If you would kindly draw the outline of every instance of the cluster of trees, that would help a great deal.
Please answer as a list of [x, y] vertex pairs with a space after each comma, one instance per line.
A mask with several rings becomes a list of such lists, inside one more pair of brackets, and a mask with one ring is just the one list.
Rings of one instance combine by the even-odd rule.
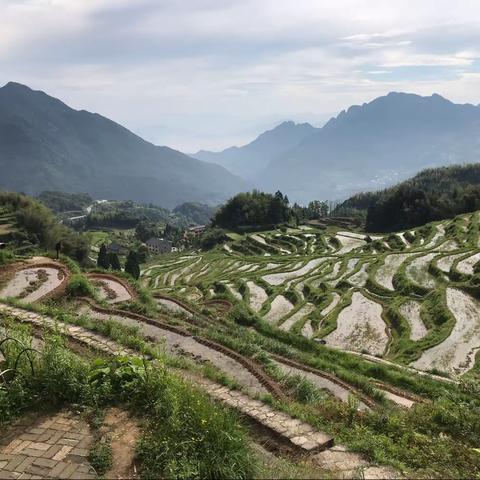
[[241, 193], [232, 198], [223, 206], [218, 210], [213, 219], [213, 225], [224, 228], [235, 228], [245, 226], [271, 226], [280, 224], [293, 222], [300, 223], [309, 220], [317, 219], [328, 216], [333, 206], [327, 201], [312, 200], [307, 206], [302, 206], [296, 203], [292, 206], [290, 206], [288, 197], [278, 190], [274, 195], [256, 190], [251, 191], [253, 192]]
[[[118, 271], [121, 271], [122, 267], [121, 266], [120, 260], [117, 254], [112, 252], [107, 252], [105, 244], [102, 244], [99, 250], [97, 261], [97, 265], [102, 268], [106, 270], [110, 269]], [[142, 259], [140, 258], [139, 254], [133, 251], [129, 251], [129, 255], [128, 253], [125, 264], [125, 272], [130, 274], [133, 278], [138, 279], [140, 276], [140, 264]]]
[[46, 206], [56, 213], [71, 211], [80, 211], [93, 203], [92, 197], [86, 193], [75, 194], [55, 191], [45, 191], [39, 194], [37, 198]]
[[172, 227], [181, 229], [191, 223], [202, 224], [207, 224], [211, 219], [216, 209], [207, 205], [195, 203], [185, 203], [176, 207], [172, 212], [166, 209], [153, 204], [141, 204], [131, 201], [107, 201], [109, 202], [96, 203], [93, 207], [91, 213], [86, 217], [85, 227], [135, 228], [141, 221], [145, 224], [154, 224], [163, 225], [168, 224]]
[[213, 248], [217, 245], [224, 243], [227, 239], [226, 233], [223, 229], [216, 227], [207, 229], [200, 237], [193, 239], [192, 245], [200, 248], [204, 250], [208, 250]]
[[25, 195], [11, 192], [0, 192], [0, 206], [15, 214], [15, 219], [18, 230], [14, 240], [19, 244], [26, 242], [48, 250], [53, 250], [57, 242], [61, 242], [62, 246], [62, 252], [81, 263], [86, 263], [90, 249], [90, 244], [87, 236], [78, 233], [65, 225], [59, 224], [55, 216], [52, 211], [39, 201]]
[[293, 213], [298, 223], [309, 220], [317, 219], [328, 216], [330, 211], [330, 207], [329, 202], [325, 201], [314, 200], [310, 202], [306, 207], [300, 206], [299, 204], [295, 203], [292, 208]]
[[366, 227], [368, 231], [394, 231], [422, 225], [431, 221], [435, 221], [480, 209], [480, 163], [470, 165], [460, 165], [424, 170], [411, 179], [401, 183], [396, 186], [378, 192], [358, 194], [349, 199], [337, 208], [341, 208], [366, 212]]
[[292, 217], [292, 213], [287, 196], [278, 191], [274, 195], [254, 190], [251, 192], [241, 193], [228, 200], [228, 202], [218, 210], [213, 219], [213, 225], [222, 228], [235, 228], [245, 226], [274, 225], [289, 222]]

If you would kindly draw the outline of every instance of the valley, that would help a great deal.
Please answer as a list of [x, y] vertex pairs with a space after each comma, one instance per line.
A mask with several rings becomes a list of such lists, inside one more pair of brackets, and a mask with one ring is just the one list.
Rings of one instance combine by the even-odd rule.
[[[135, 369], [153, 378], [165, 369], [183, 385], [182, 403], [192, 396], [200, 395], [211, 416], [225, 410], [239, 430], [232, 436], [257, 452], [254, 464], [242, 464], [249, 477], [257, 466], [274, 461], [288, 464], [289, 471], [354, 478], [361, 471], [364, 478], [436, 477], [447, 470], [454, 476], [478, 467], [478, 458], [473, 450], [475, 431], [465, 437], [439, 419], [438, 412], [447, 407], [453, 416], [464, 416], [469, 425], [478, 405], [474, 392], [478, 379], [478, 352], [480, 345], [480, 304], [475, 280], [479, 242], [480, 211], [414, 228], [409, 233], [365, 234], [358, 229], [304, 224], [245, 233], [227, 232], [227, 240], [210, 250], [189, 249], [183, 252], [150, 256], [136, 281], [124, 273], [82, 266], [64, 256], [58, 262], [42, 254], [7, 257], [1, 270], [0, 303], [3, 338], [19, 338], [40, 352], [51, 348], [51, 334], [63, 339], [55, 351], [64, 348], [82, 362], [101, 355], [104, 369], [123, 375], [138, 358], [142, 361]], [[406, 439], [430, 428], [439, 430], [429, 435], [433, 459], [416, 456], [421, 436], [411, 440], [403, 447], [396, 447], [399, 437]], [[142, 473], [157, 471], [147, 450], [138, 448], [133, 460]], [[184, 438], [184, 433], [150, 435], [142, 426], [137, 433], [137, 442], [144, 438], [176, 442]], [[123, 408], [132, 412], [142, 402], [131, 389], [126, 397], [118, 390], [111, 399], [125, 397]], [[91, 462], [76, 464], [68, 455], [65, 465], [87, 471]], [[46, 358], [37, 352], [33, 360], [39, 369]], [[152, 417], [148, 409], [134, 421], [139, 423]], [[180, 421], [197, 422], [196, 410]], [[93, 461], [94, 439], [84, 458]], [[228, 468], [234, 450], [227, 451], [223, 463]], [[1, 350], [9, 363], [15, 350]], [[28, 362], [16, 366], [28, 377]], [[128, 383], [114, 388], [139, 388]], [[442, 437], [447, 430], [455, 441]], [[97, 376], [94, 364], [86, 368]], [[58, 463], [43, 462], [55, 469]]]

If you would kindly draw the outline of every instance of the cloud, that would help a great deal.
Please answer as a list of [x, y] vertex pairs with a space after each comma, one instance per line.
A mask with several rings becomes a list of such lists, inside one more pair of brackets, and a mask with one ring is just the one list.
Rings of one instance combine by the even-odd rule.
[[16, 80], [46, 91], [74, 106], [102, 113], [156, 142], [191, 151], [201, 148], [221, 148], [251, 140], [267, 124], [289, 118], [325, 118], [355, 103], [362, 103], [391, 90], [400, 90], [425, 94], [437, 92], [456, 101], [478, 103], [480, 36], [480, 4], [473, 0], [464, 0], [453, 8], [450, 0], [398, 0], [394, 2], [379, 0], [204, 0], [88, 0], [0, 0], [0, 81]]

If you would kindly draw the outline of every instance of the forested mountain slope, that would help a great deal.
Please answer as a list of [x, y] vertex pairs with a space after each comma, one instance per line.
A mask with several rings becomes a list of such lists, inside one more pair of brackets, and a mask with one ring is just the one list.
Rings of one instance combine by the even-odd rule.
[[480, 164], [459, 165], [424, 170], [412, 178], [393, 187], [381, 191], [362, 193], [353, 196], [337, 207], [336, 214], [351, 214], [359, 210], [367, 213], [366, 221], [367, 229], [373, 231], [392, 231], [420, 225], [430, 221], [439, 220], [452, 217], [461, 213], [471, 212], [480, 209]]
[[167, 147], [156, 146], [144, 140], [118, 124], [98, 114], [74, 110], [57, 99], [19, 84], [10, 82], [0, 90], [0, 189], [12, 190], [35, 194], [45, 190], [54, 190], [88, 193], [96, 198], [130, 199], [142, 202], [151, 202], [170, 208], [185, 201], [198, 201], [217, 204], [231, 195], [248, 187], [246, 183], [220, 166], [200, 161]]

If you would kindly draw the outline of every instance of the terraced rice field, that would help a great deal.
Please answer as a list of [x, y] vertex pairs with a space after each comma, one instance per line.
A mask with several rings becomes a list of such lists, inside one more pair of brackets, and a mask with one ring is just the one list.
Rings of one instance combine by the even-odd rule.
[[[224, 298], [234, 305], [239, 303], [276, 328], [322, 341], [337, 349], [368, 353], [387, 360], [402, 362], [408, 357], [412, 367], [427, 371], [436, 369], [452, 375], [467, 373], [475, 365], [475, 354], [480, 347], [477, 318], [480, 318], [480, 306], [469, 286], [480, 265], [479, 215], [475, 213], [395, 234], [367, 234], [353, 231], [320, 230], [306, 226], [285, 231], [276, 230], [231, 236], [232, 240], [213, 251], [190, 256], [172, 257], [168, 262], [153, 264], [142, 273], [142, 282], [159, 293], [172, 294], [189, 301], [187, 293], [195, 290], [198, 298], [191, 303], [199, 305], [207, 299]], [[446, 326], [439, 326], [431, 316], [433, 298], [437, 312], [450, 319]], [[452, 342], [459, 346], [453, 352], [449, 346]]]

